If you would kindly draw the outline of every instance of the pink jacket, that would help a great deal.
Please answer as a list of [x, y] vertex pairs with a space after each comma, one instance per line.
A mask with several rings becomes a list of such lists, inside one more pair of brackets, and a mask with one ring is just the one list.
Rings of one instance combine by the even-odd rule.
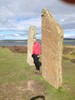
[[40, 44], [36, 41], [33, 45], [32, 55], [33, 54], [38, 54], [38, 56], [41, 52], [41, 48]]

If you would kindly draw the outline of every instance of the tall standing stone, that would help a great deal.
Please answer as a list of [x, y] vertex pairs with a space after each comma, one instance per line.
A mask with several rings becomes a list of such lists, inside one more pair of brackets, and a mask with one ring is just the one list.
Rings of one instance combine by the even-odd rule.
[[61, 67], [62, 62], [62, 58], [63, 42], [63, 31], [56, 21], [54, 19], [47, 9], [43, 9], [42, 12], [42, 74], [45, 79], [53, 86], [58, 89], [60, 86], [61, 88], [62, 82], [62, 65]]
[[36, 32], [36, 27], [35, 26], [31, 26], [29, 30], [28, 38], [27, 49], [28, 47], [27, 52], [27, 62], [30, 66], [34, 65], [32, 55], [31, 57], [32, 53], [32, 48], [33, 44], [34, 40], [33, 42]]

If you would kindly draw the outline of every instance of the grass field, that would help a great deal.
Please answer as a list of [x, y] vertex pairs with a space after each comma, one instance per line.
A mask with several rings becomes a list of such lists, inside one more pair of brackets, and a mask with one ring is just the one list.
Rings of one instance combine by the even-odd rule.
[[[38, 96], [42, 96], [42, 94], [45, 98], [45, 100], [75, 100], [75, 69], [75, 47], [70, 46], [66, 46], [64, 47], [63, 58], [62, 64], [63, 70], [63, 81], [62, 88], [60, 88], [57, 90], [54, 88], [44, 80], [41, 74], [34, 74], [33, 71], [36, 68], [33, 66], [29, 66], [26, 61], [26, 53], [21, 53], [13, 52], [7, 48], [4, 48], [0, 47], [0, 100], [33, 100], [30, 98]], [[36, 99], [39, 100], [44, 100], [42, 99]]]

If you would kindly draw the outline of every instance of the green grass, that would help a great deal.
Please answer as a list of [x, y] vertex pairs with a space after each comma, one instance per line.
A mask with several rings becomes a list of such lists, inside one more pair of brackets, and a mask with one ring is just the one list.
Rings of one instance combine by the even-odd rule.
[[[33, 73], [33, 70], [36, 68], [33, 66], [29, 66], [26, 61], [27, 57], [26, 58], [27, 54], [25, 53], [16, 53], [11, 51], [7, 48], [4, 48], [0, 47], [0, 100], [30, 100], [30, 98], [38, 95], [42, 95], [41, 94], [45, 96], [46, 100], [75, 100], [75, 63], [73, 63], [69, 60], [65, 60], [65, 58], [62, 63], [63, 69], [63, 81], [62, 88], [60, 88], [57, 90], [54, 88], [43, 79], [42, 75], [38, 75]], [[34, 93], [29, 90], [25, 90], [27, 87], [28, 82], [32, 80], [34, 83], [34, 85], [32, 86], [34, 89], [35, 93]], [[63, 56], [69, 55], [70, 57], [70, 54], [66, 54]]]

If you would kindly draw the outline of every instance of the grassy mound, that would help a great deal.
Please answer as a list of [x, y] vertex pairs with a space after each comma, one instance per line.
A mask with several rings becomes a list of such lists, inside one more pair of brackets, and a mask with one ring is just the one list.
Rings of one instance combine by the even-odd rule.
[[75, 55], [75, 51], [74, 50], [71, 54], [71, 55]]
[[9, 48], [11, 51], [19, 53], [27, 53], [27, 46], [3, 46], [3, 48]]
[[72, 52], [73, 50], [74, 49], [66, 46], [65, 46], [63, 50], [63, 54], [68, 54]]

